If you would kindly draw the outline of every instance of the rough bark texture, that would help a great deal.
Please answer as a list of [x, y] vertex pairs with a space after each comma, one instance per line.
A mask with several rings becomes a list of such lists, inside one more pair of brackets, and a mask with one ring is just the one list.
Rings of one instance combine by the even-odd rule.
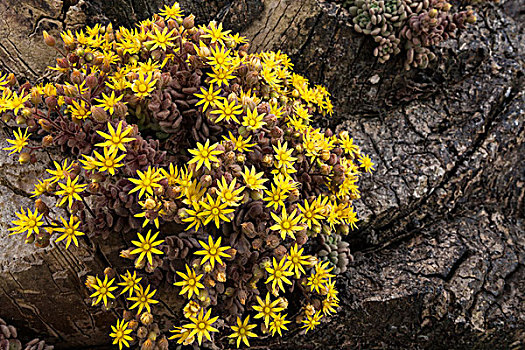
[[[405, 72], [397, 59], [382, 65], [373, 60], [370, 40], [354, 33], [345, 10], [333, 4], [314, 0], [185, 0], [180, 3], [202, 21], [217, 19], [252, 39], [252, 50], [280, 49], [291, 54], [296, 69], [309, 77], [312, 82], [324, 84], [333, 94], [337, 117], [319, 123], [350, 130], [362, 148], [378, 162], [375, 175], [364, 180], [359, 210], [362, 220], [359, 231], [351, 233], [351, 241], [355, 260], [340, 283], [342, 309], [338, 316], [307, 336], [292, 332], [285, 340], [260, 344], [261, 348], [283, 349], [398, 348], [469, 348], [516, 349], [524, 347], [525, 305], [524, 165], [525, 99], [523, 84], [523, 11], [518, 0], [503, 1], [500, 5], [478, 7], [478, 23], [441, 47], [439, 61], [430, 69]], [[111, 246], [88, 242], [88, 248], [66, 252], [52, 247], [36, 253], [16, 238], [5, 236], [15, 208], [28, 203], [29, 183], [42, 167], [18, 167], [10, 158], [0, 157], [0, 316], [30, 332], [45, 334], [61, 348], [95, 347], [107, 344], [107, 322], [113, 316], [96, 312], [87, 304], [81, 276], [101, 269], [116, 258], [122, 241]], [[72, 7], [66, 2], [48, 0], [20, 1], [11, 0], [0, 3], [0, 68], [35, 81], [54, 57], [45, 50], [40, 38], [43, 29], [59, 30], [106, 19], [125, 26], [151, 15], [163, 2], [155, 0], [84, 1]]]

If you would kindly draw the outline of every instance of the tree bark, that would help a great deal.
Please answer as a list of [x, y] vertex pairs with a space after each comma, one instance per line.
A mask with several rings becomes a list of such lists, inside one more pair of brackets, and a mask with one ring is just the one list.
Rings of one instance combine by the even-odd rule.
[[[296, 70], [310, 78], [311, 82], [325, 85], [333, 95], [336, 112], [334, 118], [317, 121], [322, 125], [349, 130], [360, 146], [377, 162], [377, 172], [362, 181], [362, 200], [357, 204], [362, 222], [349, 238], [355, 259], [339, 285], [342, 309], [337, 316], [306, 336], [293, 332], [282, 340], [259, 345], [263, 348], [281, 349], [402, 348], [470, 348], [517, 349], [523, 347], [525, 320], [525, 247], [524, 224], [525, 170], [523, 164], [525, 131], [523, 73], [523, 14], [519, 12], [519, 0], [509, 0], [477, 7], [478, 22], [439, 48], [439, 61], [429, 69], [404, 71], [400, 57], [379, 65], [372, 56], [372, 41], [353, 32], [347, 11], [329, 2], [313, 0], [184, 0], [180, 5], [197, 16], [198, 21], [218, 20], [251, 39], [253, 51], [279, 49], [290, 54]], [[25, 330], [26, 334], [41, 333], [61, 348], [102, 347], [108, 343], [107, 328], [113, 316], [89, 306], [82, 276], [98, 272], [117, 259], [124, 242], [118, 237], [111, 244], [92, 242], [83, 249], [64, 251], [52, 247], [36, 252], [15, 237], [6, 237], [8, 225], [19, 205], [27, 205], [31, 183], [47, 160], [30, 167], [18, 167], [11, 158], [0, 157], [0, 316]], [[53, 58], [41, 42], [41, 30], [57, 31], [108, 20], [125, 26], [152, 15], [164, 2], [156, 0], [82, 1], [71, 7], [67, 1], [8, 1], [0, 3], [0, 68], [34, 81], [42, 76]]]

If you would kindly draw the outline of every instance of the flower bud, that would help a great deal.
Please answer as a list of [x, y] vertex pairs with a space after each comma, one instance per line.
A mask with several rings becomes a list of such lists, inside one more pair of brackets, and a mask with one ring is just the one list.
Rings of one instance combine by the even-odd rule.
[[45, 44], [51, 47], [53, 47], [56, 45], [56, 41], [54, 37], [48, 34], [48, 32], [44, 30], [43, 33], [44, 40]]
[[92, 52], [87, 52], [84, 56], [84, 60], [88, 63], [90, 63], [94, 60], [94, 56]]
[[196, 17], [192, 14], [183, 19], [182, 26], [183, 24], [184, 28], [188, 30], [193, 28], [195, 24], [194, 22], [195, 18]]
[[148, 331], [146, 327], [142, 326], [140, 326], [137, 330], [137, 336], [139, 339], [143, 339], [148, 335]]
[[106, 123], [109, 119], [109, 117], [105, 110], [101, 107], [92, 106], [91, 109], [92, 118], [96, 121], [100, 123]]
[[20, 164], [25, 164], [29, 163], [31, 159], [31, 155], [30, 154], [26, 152], [22, 152], [19, 156], [19, 158], [18, 160]]
[[141, 323], [147, 326], [151, 324], [153, 321], [153, 316], [151, 313], [147, 312], [141, 314], [140, 319]]
[[21, 114], [16, 116], [15, 121], [18, 125], [26, 124], [27, 119]]
[[39, 214], [43, 214], [46, 215], [49, 213], [49, 209], [47, 205], [39, 198], [40, 199], [35, 200], [35, 207], [37, 210]]
[[56, 109], [58, 102], [57, 104], [57, 100], [54, 96], [50, 96], [45, 99], [45, 102], [48, 108], [52, 110]]

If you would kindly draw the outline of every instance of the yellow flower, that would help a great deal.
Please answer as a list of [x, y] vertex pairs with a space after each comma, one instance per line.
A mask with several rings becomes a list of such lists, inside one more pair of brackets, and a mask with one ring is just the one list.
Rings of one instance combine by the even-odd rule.
[[218, 108], [210, 113], [219, 115], [214, 122], [217, 123], [222, 122], [220, 121], [225, 120], [228, 122], [233, 119], [236, 123], [240, 123], [238, 119], [237, 120], [237, 115], [242, 114], [242, 106], [236, 104], [235, 100], [230, 102], [226, 99], [224, 99], [224, 102], [217, 101], [215, 105]]
[[134, 291], [139, 289], [139, 283], [142, 279], [141, 277], [137, 279], [136, 272], [136, 271], [133, 272], [133, 276], [128, 270], [125, 275], [120, 275], [120, 276], [123, 280], [123, 282], [118, 283], [119, 286], [123, 286], [124, 287], [120, 294], [124, 294], [127, 291], [129, 291], [129, 297], [131, 297]]
[[218, 101], [219, 94], [220, 94], [222, 90], [221, 89], [215, 90], [213, 84], [210, 84], [209, 89], [210, 90], [206, 90], [206, 88], [202, 87], [201, 88], [201, 94], [196, 93], [193, 95], [197, 97], [200, 99], [196, 104], [196, 106], [203, 105], [202, 110], [205, 111], [208, 107], [209, 106], [214, 107]]
[[159, 183], [162, 179], [162, 175], [160, 174], [160, 170], [156, 169], [154, 170], [150, 165], [147, 170], [148, 171], [142, 172], [137, 170], [138, 179], [129, 178], [130, 181], [136, 185], [129, 193], [130, 194], [140, 190], [139, 195], [139, 200], [145, 192], [153, 196], [153, 189], [163, 187]]
[[250, 144], [249, 142], [251, 141], [252, 136], [250, 136], [246, 139], [245, 139], [240, 135], [236, 138], [229, 130], [229, 137], [223, 136], [224, 140], [229, 141], [230, 141], [234, 144], [235, 150], [239, 151], [240, 152], [249, 152], [253, 151], [248, 148], [251, 147], [255, 145], [255, 143]]
[[334, 265], [329, 268], [328, 267], [329, 263], [327, 260], [316, 265], [316, 273], [324, 279], [329, 279], [335, 277], [335, 275], [328, 273], [330, 272], [334, 269]]
[[82, 120], [87, 118], [91, 115], [91, 111], [88, 109], [84, 100], [80, 100], [80, 103], [75, 100], [72, 100], [72, 105], [69, 105], [69, 110], [71, 114], [73, 119]]
[[179, 171], [177, 167], [172, 164], [174, 163], [170, 163], [168, 170], [168, 171], [162, 168], [160, 170], [162, 174], [168, 181], [168, 185], [173, 186], [176, 184], [179, 177]]
[[196, 317], [201, 308], [201, 307], [196, 301], [190, 300], [183, 309], [184, 317], [188, 318], [192, 317]]
[[286, 326], [285, 325], [291, 322], [285, 319], [287, 315], [287, 314], [283, 315], [279, 314], [275, 316], [270, 324], [270, 331], [272, 332], [272, 336], [274, 336], [277, 331], [281, 337], [282, 335], [281, 331], [284, 330], [288, 330]]
[[154, 89], [157, 79], [153, 79], [153, 75], [150, 73], [148, 74], [139, 74], [139, 78], [135, 80], [131, 85], [131, 88], [135, 95], [141, 99], [147, 97]]
[[242, 340], [246, 346], [250, 347], [249, 340], [248, 342], [248, 337], [256, 337], [258, 336], [254, 333], [250, 331], [258, 325], [254, 324], [249, 324], [249, 316], [242, 322], [241, 318], [237, 317], [237, 326], [231, 326], [231, 329], [235, 332], [227, 337], [232, 338], [237, 338], [237, 347], [238, 349]]
[[285, 167], [286, 168], [292, 168], [293, 166], [293, 161], [294, 163], [297, 159], [298, 158], [292, 156], [293, 149], [287, 149], [287, 142], [283, 143], [282, 145], [280, 139], [277, 146], [274, 145], [273, 148], [274, 149], [276, 153], [275, 157], [277, 162], [277, 168]]
[[183, 222], [188, 222], [191, 224], [184, 230], [188, 231], [189, 230], [194, 226], [195, 226], [195, 231], [198, 231], [201, 225], [203, 225], [203, 220], [201, 216], [202, 210], [201, 205], [198, 203], [191, 203], [191, 208], [193, 209], [186, 209], [185, 211], [186, 215], [182, 219]]
[[62, 221], [63, 227], [55, 228], [54, 227], [54, 231], [60, 232], [64, 233], [58, 238], [57, 238], [55, 242], [61, 241], [67, 238], [66, 243], [66, 248], [67, 250], [72, 240], [78, 248], [78, 243], [77, 236], [81, 236], [85, 234], [77, 230], [81, 222], [77, 217], [71, 216], [68, 223], [62, 216], [60, 219]]
[[24, 103], [32, 96], [29, 93], [24, 96], [19, 95], [15, 92], [13, 92], [11, 96], [6, 105], [6, 108], [12, 110], [15, 115], [17, 115], [20, 109], [24, 107]]
[[236, 210], [234, 209], [226, 207], [229, 206], [225, 203], [221, 203], [220, 197], [215, 200], [214, 201], [209, 192], [205, 201], [201, 201], [200, 204], [203, 208], [203, 209], [199, 215], [203, 218], [205, 218], [203, 224], [206, 225], [213, 220], [217, 228], [219, 228], [220, 219], [230, 223], [231, 219], [225, 215], [232, 213]]
[[210, 21], [209, 26], [204, 28], [205, 34], [200, 37], [205, 38], [209, 38], [212, 44], [216, 42], [223, 44], [227, 36], [231, 31], [230, 30], [224, 31], [223, 32], [223, 27], [221, 22], [217, 27], [217, 25], [215, 21]]
[[137, 68], [135, 68], [135, 71], [139, 73], [146, 74], [153, 73], [156, 71], [160, 71], [161, 65], [161, 64], [149, 58], [146, 62], [139, 62]]
[[25, 129], [23, 135], [20, 128], [18, 128], [18, 134], [15, 130], [13, 133], [15, 138], [14, 140], [8, 139], [6, 139], [6, 141], [14, 145], [12, 146], [4, 148], [2, 149], [5, 150], [13, 150], [8, 154], [12, 154], [16, 152], [21, 152], [23, 148], [24, 147], [28, 145], [27, 141], [29, 137], [31, 134], [28, 135], [27, 132], [28, 129]]
[[247, 114], [244, 118], [242, 124], [244, 126], [250, 131], [258, 130], [267, 124], [263, 121], [265, 114], [258, 114], [257, 108], [254, 108], [252, 112], [248, 107]]
[[217, 181], [218, 190], [217, 195], [224, 203], [230, 206], [238, 206], [239, 204], [238, 202], [242, 200], [241, 194], [245, 188], [244, 186], [241, 186], [237, 189], [235, 189], [236, 185], [236, 178], [232, 180], [228, 186], [226, 179], [222, 175], [221, 181]]
[[207, 139], [205, 144], [197, 143], [197, 149], [190, 149], [189, 151], [194, 157], [187, 163], [190, 164], [197, 163], [196, 170], [200, 169], [200, 167], [204, 164], [207, 169], [211, 170], [211, 162], [215, 162], [217, 163], [221, 161], [215, 156], [223, 153], [223, 151], [215, 150], [219, 146], [218, 142], [213, 145], [209, 146], [209, 139]]
[[189, 345], [193, 343], [195, 339], [194, 335], [190, 337], [191, 332], [189, 329], [180, 327], [173, 327], [175, 328], [169, 331], [175, 334], [171, 336], [167, 339], [173, 340], [177, 339], [177, 344]]
[[109, 134], [101, 131], [96, 132], [105, 139], [105, 142], [96, 144], [95, 146], [102, 147], [109, 147], [109, 151], [112, 152], [117, 149], [119, 149], [124, 152], [126, 152], [126, 147], [125, 149], [124, 143], [130, 142], [136, 139], [132, 137], [126, 137], [131, 133], [133, 129], [131, 126], [127, 126], [123, 131], [122, 129], [123, 125], [123, 121], [119, 121], [116, 131], [113, 127], [111, 123], [107, 123]]
[[332, 280], [330, 277], [329, 279], [326, 283], [325, 281], [325, 287], [326, 297], [329, 299], [339, 301], [339, 299], [337, 296], [338, 292], [335, 288], [335, 280]]
[[143, 212], [133, 215], [136, 217], [144, 217], [144, 222], [142, 227], [146, 227], [151, 220], [154, 223], [156, 228], [159, 229], [159, 217], [165, 213], [164, 208], [163, 210], [162, 202], [155, 197], [150, 197], [152, 196], [147, 195], [145, 201], [139, 201], [138, 204], [142, 207]]
[[247, 42], [246, 38], [239, 35], [239, 33], [237, 33], [233, 35], [231, 34], [229, 34], [228, 37], [231, 41], [238, 45], [247, 43]]
[[167, 5], [160, 11], [160, 15], [164, 16], [165, 18], [178, 19], [182, 17], [182, 11], [178, 2], [175, 2], [171, 7]]
[[318, 293], [320, 293], [320, 289], [322, 289], [325, 282], [327, 282], [327, 279], [317, 272], [314, 272], [309, 278], [308, 276], [307, 285], [310, 286], [310, 291], [314, 291], [314, 290]]
[[284, 208], [284, 201], [288, 196], [288, 190], [284, 189], [279, 186], [275, 187], [272, 183], [271, 190], [264, 190], [268, 197], [264, 197], [263, 200], [268, 202], [266, 206], [267, 207], [273, 207], [274, 210], [277, 210], [279, 206], [283, 206]]
[[229, 56], [230, 52], [230, 50], [226, 50], [225, 46], [220, 45], [222, 46], [217, 46], [215, 50], [214, 50], [212, 46], [210, 50], [211, 52], [211, 57], [208, 58], [209, 60], [208, 64], [212, 65], [217, 67], [228, 68], [231, 61], [231, 57]]
[[221, 247], [220, 245], [222, 237], [219, 237], [214, 244], [211, 234], [208, 238], [208, 245], [204, 242], [199, 240], [199, 243], [203, 249], [195, 252], [194, 255], [204, 255], [204, 256], [200, 263], [202, 265], [209, 260], [212, 268], [214, 268], [215, 262], [216, 260], [218, 264], [224, 265], [220, 257], [225, 257], [227, 258], [232, 256], [224, 252], [232, 247], [228, 246]]
[[307, 224], [311, 230], [312, 225], [320, 226], [320, 222], [317, 220], [322, 220], [324, 216], [320, 215], [321, 209], [317, 207], [317, 201], [313, 201], [311, 205], [306, 198], [304, 201], [304, 206], [298, 203], [298, 207], [300, 211], [301, 221]]
[[139, 315], [144, 307], [147, 311], [151, 313], [151, 309], [150, 304], [155, 304], [160, 301], [152, 299], [157, 290], [152, 290], [151, 293], [149, 292], [150, 288], [150, 285], [147, 285], [146, 290], [143, 289], [142, 285], [139, 285], [139, 288], [135, 290], [135, 296], [126, 298], [131, 301], [136, 301], [130, 308], [130, 310], [138, 307], [137, 315], [138, 313]]
[[144, 238], [139, 231], [137, 234], [140, 241], [132, 241], [133, 244], [138, 247], [130, 252], [130, 254], [140, 254], [137, 263], [140, 263], [145, 255], [150, 265], [153, 264], [152, 254], [157, 254], [161, 255], [164, 253], [155, 247], [163, 243], [164, 240], [155, 241], [156, 237], [158, 236], [159, 232], [158, 232], [151, 236], [151, 231], [150, 229]]
[[96, 99], [94, 100], [101, 103], [95, 106], [104, 108], [104, 110], [109, 111], [110, 114], [113, 114], [114, 110], [114, 108], [117, 102], [121, 101], [124, 95], [122, 94], [118, 97], [115, 96], [115, 91], [112, 91], [110, 95], [105, 95], [107, 94], [102, 93], [102, 98], [100, 99]]
[[54, 176], [46, 180], [48, 180], [52, 182], [59, 181], [64, 179], [69, 176], [69, 174], [72, 169], [74, 163], [72, 163], [68, 165], [68, 161], [69, 160], [65, 159], [62, 164], [62, 165], [54, 161], [54, 165], [56, 170], [52, 170], [46, 169], [46, 171], [52, 175]]
[[208, 76], [212, 78], [209, 82], [210, 84], [215, 83], [220, 86], [224, 85], [229, 86], [229, 80], [231, 80], [235, 78], [235, 76], [231, 74], [235, 71], [235, 70], [222, 67], [214, 67], [216, 66], [212, 67], [212, 73], [208, 73]]
[[280, 290], [285, 291], [283, 284], [283, 282], [290, 285], [293, 283], [286, 277], [292, 276], [294, 273], [288, 270], [291, 263], [285, 257], [281, 258], [280, 262], [278, 263], [274, 256], [273, 259], [273, 263], [271, 267], [266, 267], [266, 270], [269, 274], [269, 278], [264, 282], [267, 284], [272, 282], [272, 289], [275, 290], [278, 284]]
[[358, 160], [361, 164], [361, 168], [362, 167], [366, 170], [364, 171], [371, 173], [374, 169], [375, 171], [374, 164], [368, 155], [360, 155], [358, 159]]
[[115, 296], [111, 292], [118, 288], [112, 285], [115, 279], [114, 278], [108, 281], [108, 277], [106, 274], [104, 279], [102, 282], [97, 275], [95, 284], [91, 284], [91, 287], [96, 290], [90, 297], [97, 297], [97, 298], [93, 305], [97, 305], [102, 299], [106, 308], [108, 299], [108, 298], [115, 299]]
[[171, 41], [175, 39], [174, 34], [176, 29], [172, 29], [169, 33], [167, 26], [161, 31], [156, 27], [154, 27], [153, 31], [148, 32], [148, 36], [151, 40], [148, 41], [144, 44], [152, 44], [150, 51], [156, 50], [154, 49], [159, 48], [165, 51], [169, 47], [173, 46], [173, 43]]
[[111, 151], [106, 147], [104, 147], [104, 154], [103, 156], [95, 150], [94, 153], [96, 159], [92, 163], [97, 166], [99, 172], [103, 172], [107, 170], [111, 175], [115, 175], [115, 169], [124, 166], [124, 164], [118, 164], [127, 154], [122, 154], [117, 159], [118, 150]]
[[204, 311], [205, 310], [201, 309], [197, 317], [191, 317], [190, 319], [192, 323], [183, 326], [186, 328], [192, 330], [188, 337], [191, 337], [197, 335], [199, 345], [201, 345], [203, 336], [205, 336], [211, 342], [210, 332], [218, 332], [218, 330], [211, 325], [218, 319], [218, 316], [210, 318], [211, 314], [211, 308], [204, 315]]
[[291, 247], [287, 258], [290, 263], [290, 270], [294, 270], [296, 278], [300, 277], [301, 273], [306, 274], [305, 270], [304, 270], [303, 266], [307, 266], [310, 265], [310, 256], [306, 255], [302, 255], [304, 248], [299, 249], [296, 242], [295, 245]]
[[83, 200], [79, 195], [79, 193], [83, 192], [87, 184], [77, 184], [78, 179], [79, 181], [79, 176], [76, 176], [73, 182], [68, 176], [66, 184], [60, 183], [57, 184], [63, 189], [56, 192], [56, 194], [63, 197], [59, 203], [59, 206], [63, 205], [68, 200], [68, 206], [70, 209], [73, 203], [73, 200]]
[[309, 331], [307, 330], [312, 330], [316, 328], [316, 326], [320, 324], [320, 319], [324, 316], [322, 316], [320, 311], [319, 311], [312, 315], [307, 315], [306, 319], [303, 319], [301, 322], [305, 324], [300, 328], [306, 328], [305, 334]]
[[263, 178], [261, 177], [265, 174], [263, 172], [257, 173], [255, 168], [252, 164], [251, 170], [245, 166], [244, 171], [242, 175], [247, 187], [252, 190], [256, 191], [259, 190], [263, 190], [267, 188], [262, 184], [268, 180], [268, 179]]
[[85, 158], [83, 159], [79, 159], [79, 161], [83, 164], [83, 168], [88, 171], [97, 169], [96, 160], [94, 157], [85, 155], [83, 155], [81, 156]]
[[120, 350], [121, 350], [123, 345], [128, 348], [130, 347], [128, 341], [132, 341], [134, 339], [129, 335], [133, 330], [128, 328], [129, 322], [124, 323], [124, 319], [121, 320], [117, 320], [117, 326], [110, 326], [113, 332], [108, 335], [114, 339], [112, 345], [118, 344]]
[[199, 294], [199, 288], [204, 288], [203, 284], [199, 282], [203, 276], [202, 274], [197, 275], [194, 269], [190, 269], [188, 265], [186, 265], [186, 275], [182, 272], [176, 271], [176, 273], [184, 280], [174, 283], [175, 286], [181, 286], [182, 290], [180, 291], [179, 295], [184, 295], [182, 294], [188, 293], [188, 299], [190, 299], [194, 293], [197, 297]]
[[20, 213], [15, 213], [19, 220], [14, 220], [12, 223], [17, 226], [8, 229], [15, 232], [10, 233], [10, 235], [21, 233], [27, 231], [27, 237], [31, 236], [33, 233], [38, 234], [40, 233], [39, 227], [43, 225], [43, 221], [42, 220], [43, 214], [38, 215], [38, 211], [36, 208], [33, 213], [28, 207], [27, 210], [27, 215], [22, 207], [21, 207]]
[[343, 131], [339, 133], [339, 138], [338, 140], [342, 147], [344, 151], [350, 155], [356, 155], [360, 153], [360, 151], [359, 146], [355, 145], [353, 142], [353, 138], [350, 138], [348, 133], [347, 131]]
[[252, 306], [253, 309], [258, 312], [254, 319], [264, 318], [264, 322], [267, 328], [271, 319], [275, 318], [278, 313], [284, 310], [284, 308], [279, 306], [280, 302], [279, 298], [272, 302], [270, 300], [270, 293], [267, 293], [265, 300], [261, 299], [259, 296], [255, 296], [259, 305]]
[[287, 237], [285, 236], [288, 235], [295, 240], [294, 232], [303, 230], [303, 227], [298, 224], [300, 220], [300, 216], [295, 217], [297, 210], [298, 209], [294, 209], [291, 214], [288, 214], [284, 206], [283, 207], [281, 217], [272, 212], [271, 213], [272, 218], [277, 222], [269, 228], [272, 230], [279, 231], [283, 240]]
[[30, 197], [38, 197], [48, 192], [48, 187], [51, 181], [48, 179], [42, 181], [39, 179], [38, 178], [38, 183], [35, 184], [35, 189], [31, 192], [34, 194]]
[[336, 308], [340, 306], [337, 300], [333, 298], [331, 298], [327, 296], [322, 302], [322, 311], [324, 315], [330, 315], [337, 312]]

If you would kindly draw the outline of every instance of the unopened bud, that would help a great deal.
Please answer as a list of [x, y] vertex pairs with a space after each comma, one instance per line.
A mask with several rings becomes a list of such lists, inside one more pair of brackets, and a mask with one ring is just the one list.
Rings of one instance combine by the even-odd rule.
[[35, 207], [37, 210], [39, 214], [43, 214], [46, 215], [49, 213], [49, 209], [47, 205], [39, 198], [40, 199], [35, 200]]
[[193, 28], [195, 24], [194, 22], [195, 16], [191, 14], [185, 18], [184, 19], [182, 23], [182, 24], [186, 30], [187, 28], [188, 30]]
[[91, 109], [92, 118], [96, 121], [100, 123], [104, 123], [108, 121], [109, 119], [109, 117], [105, 110], [101, 107], [92, 106]]
[[48, 34], [48, 32], [44, 30], [43, 33], [44, 40], [45, 44], [51, 47], [53, 47], [56, 45], [56, 41], [54, 37]]
[[147, 312], [146, 312], [142, 314], [141, 313], [140, 320], [143, 324], [147, 326], [151, 324], [153, 321], [153, 316], [151, 313]]
[[25, 164], [29, 163], [31, 159], [31, 155], [30, 154], [26, 152], [22, 152], [19, 156], [19, 160], [18, 158], [20, 164]]

